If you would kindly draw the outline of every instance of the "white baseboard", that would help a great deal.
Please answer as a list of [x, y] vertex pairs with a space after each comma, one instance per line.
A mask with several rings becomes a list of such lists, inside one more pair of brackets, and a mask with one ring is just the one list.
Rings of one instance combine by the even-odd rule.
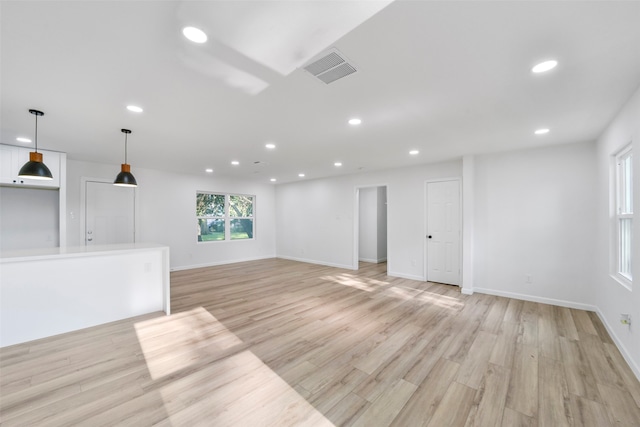
[[182, 266], [178, 266], [170, 268], [170, 271], [178, 271], [210, 267], [222, 265], [238, 263], [242, 262], [255, 261], [259, 260], [276, 258], [275, 254], [274, 255], [266, 256], [249, 258], [230, 260], [225, 261], [208, 263], [192, 265]]
[[628, 351], [616, 334], [610, 325], [598, 307], [595, 311], [607, 330], [607, 331], [612, 338], [616, 346], [622, 355], [625, 360], [632, 370], [638, 380], [640, 380], [640, 367], [638, 366], [630, 355]]
[[375, 262], [380, 263], [387, 262], [387, 257], [382, 257], [384, 258], [380, 258]]
[[461, 293], [465, 295], [473, 295], [474, 293], [474, 288], [466, 288], [462, 287], [461, 289]]
[[284, 259], [294, 261], [307, 263], [332, 267], [346, 269], [353, 270], [353, 265], [347, 265], [332, 263], [327, 262], [323, 261], [308, 259], [281, 255], [277, 255], [276, 258]]
[[556, 299], [523, 294], [480, 288], [473, 288], [473, 292], [475, 292], [492, 295], [511, 298], [521, 300], [541, 303], [589, 311], [597, 312], [597, 307], [592, 305], [563, 300]]
[[400, 273], [388, 271], [387, 274], [389, 276], [402, 278], [420, 281], [424, 281], [424, 279], [422, 276], [403, 274], [405, 273]]

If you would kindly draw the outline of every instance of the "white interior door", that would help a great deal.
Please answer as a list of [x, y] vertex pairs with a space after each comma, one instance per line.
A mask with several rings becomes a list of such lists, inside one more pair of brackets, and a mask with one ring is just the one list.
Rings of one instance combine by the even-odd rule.
[[135, 243], [135, 188], [120, 187], [108, 182], [87, 181], [85, 187], [85, 245], [92, 245]]
[[461, 237], [460, 210], [460, 184], [458, 180], [427, 183], [427, 281], [456, 285], [461, 285], [460, 257]]

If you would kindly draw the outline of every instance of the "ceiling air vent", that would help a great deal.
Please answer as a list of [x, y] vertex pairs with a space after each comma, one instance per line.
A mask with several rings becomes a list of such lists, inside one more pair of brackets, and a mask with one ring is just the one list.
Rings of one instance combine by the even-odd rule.
[[335, 49], [330, 51], [330, 52], [304, 67], [305, 70], [326, 84], [328, 84], [356, 72], [356, 68], [345, 59], [344, 55]]

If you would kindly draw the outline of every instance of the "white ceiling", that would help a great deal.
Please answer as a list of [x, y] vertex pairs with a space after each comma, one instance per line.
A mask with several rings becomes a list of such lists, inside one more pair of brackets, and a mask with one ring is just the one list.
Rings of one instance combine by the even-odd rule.
[[[640, 1], [396, 1], [392, 3], [367, 1], [1, 1], [1, 143], [17, 145], [16, 136], [32, 136], [34, 118], [27, 109], [42, 109], [46, 115], [39, 120], [39, 148], [66, 152], [71, 159], [117, 164], [123, 162], [123, 128], [130, 128], [129, 160], [133, 168], [149, 168], [201, 175], [210, 166], [216, 176], [291, 182], [303, 171], [307, 179], [412, 165], [457, 158], [461, 155], [594, 140], [640, 84]], [[336, 48], [358, 67], [358, 72], [326, 86], [300, 67], [331, 48]], [[199, 46], [183, 38], [180, 30], [187, 25], [199, 26], [209, 34], [208, 42]], [[560, 66], [545, 75], [533, 75], [530, 67], [547, 58], [557, 59]], [[131, 103], [145, 108], [142, 114], [131, 113], [124, 108]], [[552, 129], [546, 136], [534, 136], [533, 131], [543, 126]], [[356, 128], [346, 123], [353, 116], [364, 122]], [[268, 141], [278, 145], [274, 151], [263, 148]], [[409, 149], [421, 150], [418, 156], [408, 156]], [[340, 169], [333, 166], [335, 160], [344, 163]]]

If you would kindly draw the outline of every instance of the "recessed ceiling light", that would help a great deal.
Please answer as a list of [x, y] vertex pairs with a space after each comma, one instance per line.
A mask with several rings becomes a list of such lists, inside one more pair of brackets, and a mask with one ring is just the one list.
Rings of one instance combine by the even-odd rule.
[[275, 182], [278, 180], [275, 178], [271, 178], [270, 180], [271, 182]]
[[239, 161], [234, 161], [236, 160], [232, 161], [231, 160], [231, 164], [235, 166], [239, 165]]
[[543, 135], [549, 133], [550, 130], [546, 128], [541, 128], [543, 129], [539, 129], [534, 132], [537, 135]]
[[208, 168], [204, 170], [206, 171], [205, 172], [209, 173], [213, 173], [213, 169], [209, 168]]
[[539, 63], [532, 68], [532, 72], [535, 73], [540, 73], [548, 71], [556, 67], [558, 63], [556, 60], [550, 60]]
[[305, 174], [303, 173], [299, 173], [298, 176], [302, 178], [303, 177], [305, 177]]
[[419, 154], [419, 150], [412, 150], [410, 151], [409, 152], [410, 155], [415, 155]]
[[133, 105], [128, 105], [126, 108], [130, 111], [137, 113], [142, 113], [143, 111], [143, 109], [141, 107]]
[[23, 143], [31, 143], [32, 141], [31, 139], [24, 137], [17, 137], [16, 140]]
[[339, 167], [343, 166], [342, 165], [342, 163], [340, 162], [336, 162], [335, 161], [334, 166]]
[[265, 143], [265, 147], [268, 149], [274, 149], [276, 148], [275, 144], [271, 143], [267, 143], [266, 145]]
[[360, 125], [362, 122], [362, 120], [358, 118], [353, 118], [348, 121], [348, 123], [351, 125]]
[[207, 41], [207, 35], [201, 30], [197, 28], [193, 27], [186, 27], [182, 30], [184, 36], [191, 41], [197, 43], [203, 43]]

